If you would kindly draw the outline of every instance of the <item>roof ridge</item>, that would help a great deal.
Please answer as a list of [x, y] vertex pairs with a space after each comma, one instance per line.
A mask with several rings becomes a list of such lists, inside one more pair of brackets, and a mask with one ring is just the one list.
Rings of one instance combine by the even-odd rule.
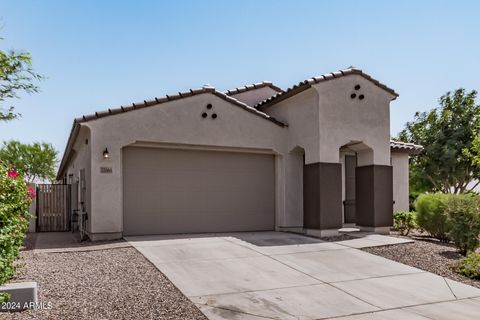
[[224, 91], [222, 92], [230, 96], [248, 91], [258, 89], [265, 87], [269, 87], [278, 92], [283, 92], [285, 91], [281, 88], [273, 84], [273, 82], [271, 81], [263, 80], [265, 81], [250, 84], [235, 88]]
[[273, 104], [274, 102], [281, 101], [302, 91], [308, 89], [311, 85], [326, 81], [345, 76], [353, 74], [357, 74], [363, 77], [372, 82], [379, 87], [385, 90], [395, 96], [394, 100], [399, 95], [395, 91], [384, 84], [373, 78], [369, 75], [365, 73], [360, 69], [355, 67], [349, 67], [349, 68], [309, 78], [296, 84], [282, 92], [280, 92], [264, 100], [257, 103], [254, 107], [257, 108], [261, 107], [264, 108], [269, 105]]

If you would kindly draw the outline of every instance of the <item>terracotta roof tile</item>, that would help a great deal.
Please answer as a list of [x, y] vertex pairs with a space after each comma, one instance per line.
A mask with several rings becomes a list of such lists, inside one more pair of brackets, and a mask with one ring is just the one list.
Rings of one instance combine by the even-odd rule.
[[410, 154], [417, 154], [421, 153], [424, 149], [424, 147], [420, 145], [398, 141], [391, 140], [390, 142], [390, 146], [392, 151], [407, 152]]
[[252, 90], [260, 89], [261, 88], [268, 87], [278, 92], [283, 92], [283, 89], [275, 85], [270, 81], [262, 81], [264, 82], [250, 84], [245, 86], [232, 89], [224, 91], [223, 93], [227, 95], [233, 95], [241, 93]]

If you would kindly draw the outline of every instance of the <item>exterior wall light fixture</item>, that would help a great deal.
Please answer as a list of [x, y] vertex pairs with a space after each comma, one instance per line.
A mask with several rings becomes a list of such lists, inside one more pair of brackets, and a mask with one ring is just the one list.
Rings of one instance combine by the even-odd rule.
[[103, 159], [108, 160], [110, 159], [110, 155], [108, 150], [106, 147], [105, 150], [103, 152]]

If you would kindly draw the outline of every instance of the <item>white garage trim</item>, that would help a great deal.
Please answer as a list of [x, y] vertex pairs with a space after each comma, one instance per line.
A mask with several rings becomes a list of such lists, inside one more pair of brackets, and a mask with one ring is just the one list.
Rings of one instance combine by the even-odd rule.
[[246, 148], [238, 147], [230, 147], [202, 145], [171, 143], [162, 142], [146, 141], [138, 141], [132, 144], [125, 147], [135, 147], [158, 148], [178, 149], [185, 150], [196, 150], [211, 151], [230, 152], [267, 154], [275, 154], [275, 151], [271, 149], [251, 148], [245, 147]]

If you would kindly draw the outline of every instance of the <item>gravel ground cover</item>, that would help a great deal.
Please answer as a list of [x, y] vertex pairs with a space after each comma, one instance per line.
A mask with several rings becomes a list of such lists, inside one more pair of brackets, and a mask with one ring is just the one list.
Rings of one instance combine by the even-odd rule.
[[344, 241], [349, 240], [356, 239], [356, 237], [351, 236], [347, 234], [339, 234], [341, 235], [326, 237], [322, 237], [318, 239], [329, 242], [333, 242]]
[[0, 314], [0, 319], [86, 319], [90, 320], [101, 319], [199, 319], [206, 320], [205, 316], [159, 271], [139, 253], [133, 247], [93, 251], [82, 251], [62, 253], [42, 253], [30, 251], [21, 252], [22, 259], [19, 273], [14, 281], [37, 281], [39, 288], [39, 302], [52, 304], [52, 309], [36, 310], [29, 310], [16, 313]]
[[480, 288], [480, 281], [467, 278], [455, 272], [452, 268], [462, 257], [451, 243], [443, 243], [437, 240], [427, 237], [420, 233], [413, 233], [409, 238], [416, 241], [412, 243], [367, 248], [361, 249], [367, 252], [377, 255], [442, 276], [454, 280]]

